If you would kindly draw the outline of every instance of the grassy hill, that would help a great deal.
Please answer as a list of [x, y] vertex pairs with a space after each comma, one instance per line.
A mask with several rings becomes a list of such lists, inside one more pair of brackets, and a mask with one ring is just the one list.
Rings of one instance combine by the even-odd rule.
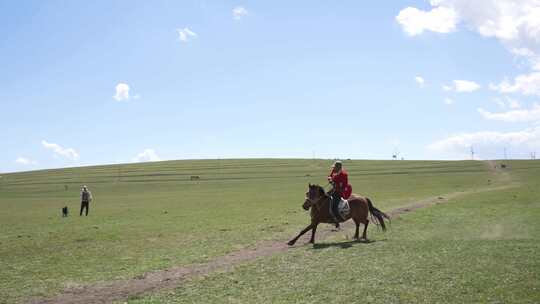
[[[177, 161], [65, 169], [5, 174], [0, 179], [0, 270], [0, 302], [24, 301], [31, 297], [52, 295], [64, 289], [103, 281], [130, 278], [148, 271], [205, 262], [239, 249], [253, 246], [263, 240], [281, 240], [291, 237], [308, 222], [308, 215], [300, 208], [308, 182], [323, 184], [332, 161], [324, 160], [254, 159], [250, 160], [219, 160]], [[367, 278], [373, 278], [368, 273], [390, 270], [359, 267], [351, 269], [351, 261], [384, 268], [392, 254], [399, 256], [411, 252], [411, 256], [402, 256], [410, 261], [419, 250], [425, 250], [424, 259], [428, 260], [435, 249], [441, 246], [451, 251], [455, 240], [485, 240], [482, 236], [499, 216], [504, 216], [509, 199], [517, 207], [508, 217], [509, 223], [522, 222], [528, 224], [511, 226], [512, 233], [495, 233], [493, 240], [518, 238], [538, 241], [538, 194], [535, 189], [540, 171], [537, 162], [518, 161], [510, 163], [509, 172], [496, 172], [489, 163], [473, 161], [451, 162], [433, 161], [344, 161], [354, 192], [369, 196], [377, 206], [384, 210], [405, 206], [425, 198], [501, 185], [516, 184], [514, 190], [472, 194], [469, 199], [446, 205], [413, 213], [394, 223], [391, 233], [383, 235], [372, 226], [369, 232], [375, 243], [355, 246], [345, 251], [333, 246], [318, 251], [308, 248], [248, 264], [231, 274], [217, 274], [203, 281], [195, 281], [177, 297], [157, 294], [141, 301], [173, 302], [194, 301], [203, 288], [210, 291], [208, 301], [217, 301], [227, 295], [239, 301], [250, 302], [257, 293], [263, 301], [287, 301], [271, 291], [286, 288], [281, 272], [271, 271], [263, 273], [269, 281], [259, 281], [260, 269], [279, 269], [293, 267], [290, 279], [300, 283], [310, 276], [311, 263], [322, 262], [321, 273], [309, 280], [310, 284], [294, 286], [310, 290], [310, 296], [300, 297], [298, 301], [311, 302], [318, 297], [324, 298], [324, 286], [342, 276], [350, 280], [361, 272]], [[78, 217], [79, 191], [82, 184], [88, 185], [95, 198], [88, 217]], [[235, 277], [248, 284], [234, 293], [215, 281], [225, 281]], [[413, 296], [403, 297], [391, 293], [387, 300], [391, 302], [422, 299]], [[467, 208], [484, 215], [484, 222], [473, 220]], [[61, 218], [60, 209], [67, 204], [72, 212], [68, 218]], [[359, 289], [340, 301], [348, 301], [367, 291]], [[415, 273], [415, 278], [430, 277], [429, 268]], [[522, 266], [533, 267], [537, 276], [538, 265], [528, 258]], [[339, 233], [328, 242], [343, 241], [343, 235]], [[482, 253], [473, 248], [471, 252], [463, 251], [460, 256]], [[335, 274], [325, 275], [325, 267], [335, 268]], [[393, 286], [377, 280], [386, 291]], [[395, 260], [395, 270], [404, 265]], [[428, 242], [417, 249], [418, 241]], [[423, 292], [413, 293], [421, 298]]]

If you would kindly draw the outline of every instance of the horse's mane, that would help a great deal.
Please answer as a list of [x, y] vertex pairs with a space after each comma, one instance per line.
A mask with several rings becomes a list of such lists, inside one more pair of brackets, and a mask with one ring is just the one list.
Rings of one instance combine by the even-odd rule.
[[325, 191], [323, 187], [319, 185], [312, 185], [314, 186], [318, 189], [319, 193], [320, 196], [325, 197], [327, 196]]

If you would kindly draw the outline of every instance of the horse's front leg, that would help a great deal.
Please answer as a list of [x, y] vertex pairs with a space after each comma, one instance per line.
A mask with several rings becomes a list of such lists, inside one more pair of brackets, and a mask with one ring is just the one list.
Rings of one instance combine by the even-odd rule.
[[313, 223], [312, 226], [313, 226], [312, 229], [312, 233], [310, 241], [310, 243], [314, 244], [315, 242], [315, 235], [318, 223]]
[[313, 228], [313, 223], [309, 225], [303, 230], [294, 238], [288, 242], [289, 247], [290, 246], [294, 245], [297, 240], [304, 234], [308, 231]]

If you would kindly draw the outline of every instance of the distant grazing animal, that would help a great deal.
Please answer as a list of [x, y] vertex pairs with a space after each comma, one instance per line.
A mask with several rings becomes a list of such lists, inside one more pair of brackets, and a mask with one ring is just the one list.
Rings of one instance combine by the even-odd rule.
[[191, 181], [196, 180], [200, 180], [200, 176], [195, 176], [197, 175], [193, 176], [190, 176], [190, 180], [193, 180]]
[[507, 167], [506, 164], [501, 164], [501, 168], [505, 169]]
[[[319, 223], [326, 223], [335, 224], [335, 219], [330, 213], [330, 207], [331, 197], [325, 192], [323, 187], [309, 184], [309, 186], [305, 201], [302, 206], [305, 211], [311, 209], [311, 223], [294, 238], [287, 243], [291, 246], [307, 231], [312, 230], [310, 243], [314, 243], [316, 230]], [[359, 240], [359, 226], [361, 222], [364, 226], [362, 239], [367, 240], [367, 228], [369, 223], [368, 216], [369, 214], [378, 221], [384, 231], [386, 230], [385, 219], [390, 220], [389, 216], [373, 206], [372, 201], [368, 198], [353, 194], [348, 200], [350, 208], [349, 214], [345, 216], [344, 221], [352, 218], [356, 225], [356, 229], [354, 238]]]
[[66, 206], [62, 208], [62, 217], [67, 217], [68, 215], [68, 207]]

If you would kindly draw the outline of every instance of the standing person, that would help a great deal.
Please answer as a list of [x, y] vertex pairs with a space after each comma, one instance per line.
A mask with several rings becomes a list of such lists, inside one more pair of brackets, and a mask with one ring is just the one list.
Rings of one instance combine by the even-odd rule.
[[[343, 169], [341, 161], [336, 161], [332, 167], [332, 171], [330, 173], [328, 177], [328, 181], [333, 184], [333, 188], [331, 193], [332, 201], [332, 210], [336, 219], [336, 223], [340, 222], [337, 220], [338, 213], [338, 205], [341, 198], [347, 199], [351, 196], [352, 192], [352, 186], [348, 182], [348, 176], [347, 172]], [[338, 227], [338, 225], [335, 226]]]
[[81, 203], [80, 216], [82, 216], [83, 211], [86, 207], [86, 211], [85, 215], [88, 216], [89, 206], [89, 204], [92, 200], [92, 195], [90, 191], [88, 189], [86, 185], [83, 185], [81, 193]]

